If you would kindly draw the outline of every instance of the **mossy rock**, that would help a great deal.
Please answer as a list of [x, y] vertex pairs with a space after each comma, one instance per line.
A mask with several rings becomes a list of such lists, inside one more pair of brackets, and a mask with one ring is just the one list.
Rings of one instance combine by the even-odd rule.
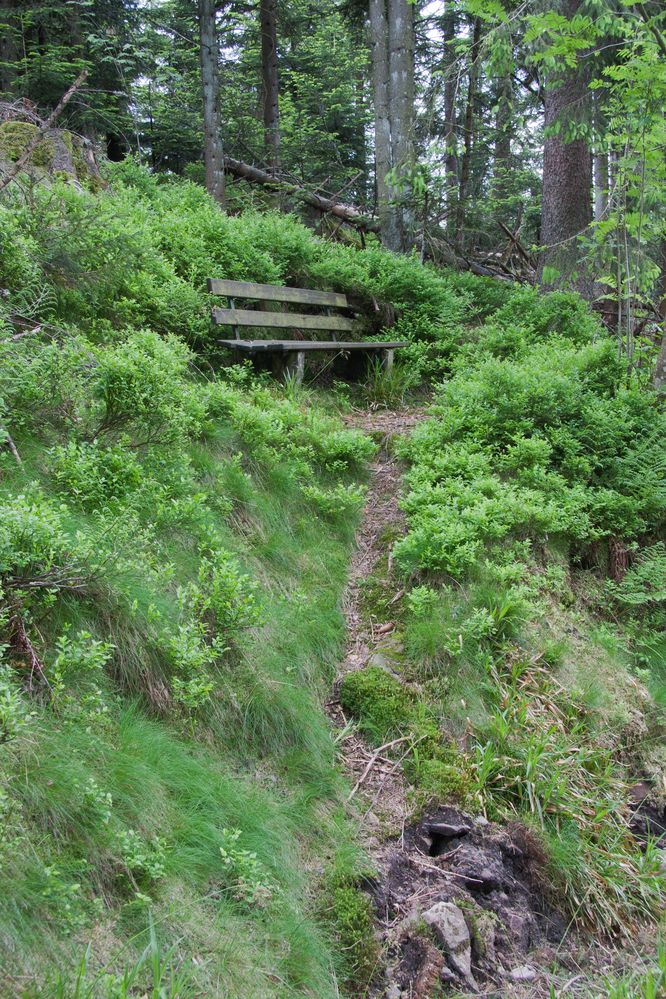
[[[103, 186], [94, 156], [87, 160], [83, 150], [83, 139], [66, 130], [51, 129], [41, 139], [24, 169], [40, 180], [51, 178], [80, 184], [93, 191], [97, 191]], [[28, 145], [34, 138], [38, 131], [37, 126], [29, 122], [17, 121], [8, 121], [0, 124], [0, 162], [16, 163], [24, 153]]]
[[[37, 126], [27, 122], [15, 121], [8, 121], [0, 124], [0, 156], [14, 162], [18, 160], [38, 132]], [[32, 154], [30, 162], [35, 166], [48, 168], [52, 166], [54, 152], [52, 143], [47, 139], [43, 139]]]
[[378, 666], [373, 666], [348, 674], [343, 680], [340, 691], [340, 701], [345, 710], [359, 721], [360, 728], [371, 738], [378, 743], [386, 741], [405, 733], [410, 729], [414, 716], [414, 699], [409, 690], [387, 671]]

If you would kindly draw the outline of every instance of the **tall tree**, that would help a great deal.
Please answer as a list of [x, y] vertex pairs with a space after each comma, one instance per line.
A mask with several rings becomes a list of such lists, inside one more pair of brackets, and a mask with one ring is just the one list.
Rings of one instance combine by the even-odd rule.
[[267, 161], [272, 171], [278, 173], [280, 165], [280, 131], [277, 32], [277, 0], [260, 0], [261, 55], [262, 77], [262, 98], [265, 148]]
[[[546, 286], [571, 286], [590, 299], [592, 295], [592, 280], [583, 258], [579, 238], [586, 231], [592, 220], [592, 157], [589, 144], [591, 104], [587, 73], [579, 50], [573, 65], [560, 62], [559, 68], [549, 67], [545, 82], [544, 119], [545, 133], [543, 163], [543, 183], [541, 237], [542, 250], [539, 262], [539, 277]], [[583, 0], [561, 0], [561, 13], [570, 21], [579, 13]]]
[[211, 196], [222, 206], [225, 202], [225, 185], [222, 136], [220, 127], [219, 108], [219, 53], [216, 18], [216, 0], [198, 0], [199, 20], [200, 59], [203, 99], [204, 156], [206, 187]]
[[482, 23], [480, 17], [474, 17], [468, 76], [468, 89], [464, 120], [463, 153], [461, 161], [457, 206], [455, 240], [457, 248], [462, 252], [464, 241], [464, 228], [466, 204], [469, 192], [469, 183], [472, 151], [475, 128], [475, 118], [474, 113], [480, 67], [479, 53], [480, 53]]
[[397, 180], [401, 194], [396, 210], [399, 235], [399, 248], [406, 251], [413, 243], [415, 234], [414, 217], [409, 177], [415, 162], [414, 129], [415, 105], [415, 52], [414, 19], [415, 4], [409, 0], [388, 0], [389, 104], [392, 170]]
[[375, 167], [377, 206], [381, 240], [385, 246], [395, 250], [399, 249], [400, 235], [395, 212], [391, 205], [391, 193], [388, 180], [392, 165], [391, 128], [389, 113], [388, 17], [385, 0], [369, 0], [369, 20], [370, 26], [375, 136]]

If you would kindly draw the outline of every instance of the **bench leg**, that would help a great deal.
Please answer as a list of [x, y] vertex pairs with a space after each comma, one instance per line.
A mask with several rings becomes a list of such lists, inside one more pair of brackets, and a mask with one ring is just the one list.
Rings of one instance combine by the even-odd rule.
[[381, 360], [382, 368], [385, 373], [389, 373], [393, 367], [394, 359], [394, 349], [388, 349], [382, 350]]
[[303, 381], [305, 362], [305, 351], [296, 351], [287, 353], [285, 368], [285, 373], [288, 373], [294, 380], [297, 385], [301, 385]]

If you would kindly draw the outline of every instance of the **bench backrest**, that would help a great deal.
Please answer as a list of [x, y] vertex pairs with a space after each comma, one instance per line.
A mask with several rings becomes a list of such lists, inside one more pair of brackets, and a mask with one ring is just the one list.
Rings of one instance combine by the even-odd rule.
[[229, 309], [213, 308], [213, 320], [219, 325], [317, 330], [350, 331], [353, 327], [353, 319], [339, 315], [320, 315], [262, 311], [235, 308], [235, 298], [345, 309], [351, 308], [346, 296], [341, 293], [261, 284], [208, 278], [208, 289], [211, 294], [226, 296], [231, 300]]

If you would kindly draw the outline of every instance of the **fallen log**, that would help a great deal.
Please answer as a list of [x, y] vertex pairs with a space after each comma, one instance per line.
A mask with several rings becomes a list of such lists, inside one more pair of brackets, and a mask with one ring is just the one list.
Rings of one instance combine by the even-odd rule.
[[349, 224], [357, 227], [364, 231], [378, 231], [378, 223], [353, 206], [338, 202], [333, 199], [317, 194], [289, 181], [284, 180], [250, 164], [225, 156], [224, 161], [224, 168], [227, 173], [252, 183], [256, 183], [274, 190], [295, 196], [324, 214], [330, 214]]

